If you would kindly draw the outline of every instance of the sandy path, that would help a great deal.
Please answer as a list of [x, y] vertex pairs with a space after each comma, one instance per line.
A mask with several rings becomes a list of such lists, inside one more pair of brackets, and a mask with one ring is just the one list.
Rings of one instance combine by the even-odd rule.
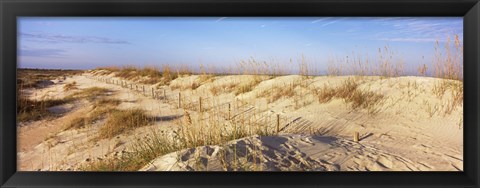
[[[24, 123], [18, 129], [18, 135], [17, 137], [19, 149], [18, 156], [18, 168], [21, 170], [72, 170], [93, 159], [100, 159], [119, 152], [126, 151], [129, 142], [137, 137], [141, 137], [147, 134], [153, 130], [158, 131], [169, 130], [176, 125], [171, 121], [183, 115], [183, 111], [173, 108], [169, 105], [134, 92], [116, 85], [108, 84], [94, 80], [83, 75], [79, 75], [69, 78], [62, 82], [57, 82], [52, 86], [39, 90], [29, 91], [32, 99], [53, 98], [62, 98], [80, 90], [93, 87], [99, 87], [109, 89], [109, 98], [114, 98], [123, 102], [117, 107], [120, 109], [130, 109], [134, 108], [143, 109], [150, 115], [160, 117], [170, 117], [168, 118], [161, 118], [151, 126], [143, 127], [133, 131], [133, 133], [122, 135], [112, 139], [105, 139], [97, 141], [92, 141], [99, 126], [103, 122], [98, 122], [90, 128], [62, 131], [67, 123], [74, 118], [83, 116], [91, 110], [91, 104], [85, 101], [80, 101], [73, 103], [74, 107], [68, 112], [64, 113], [61, 117], [48, 120], [43, 120]], [[63, 84], [76, 82], [78, 89], [66, 92], [63, 91]]]

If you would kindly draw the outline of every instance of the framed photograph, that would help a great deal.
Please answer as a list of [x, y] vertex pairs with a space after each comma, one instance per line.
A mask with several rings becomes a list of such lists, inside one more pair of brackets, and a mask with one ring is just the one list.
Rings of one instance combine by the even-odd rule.
[[99, 186], [156, 187], [241, 186], [264, 187], [292, 186], [307, 187], [442, 187], [478, 187], [478, 98], [479, 29], [480, 6], [477, 0], [463, 1], [301, 1], [292, 2], [272, 1], [97, 1], [19, 1], [1, 2], [1, 47], [0, 81], [1, 127], [0, 182], [2, 187]]

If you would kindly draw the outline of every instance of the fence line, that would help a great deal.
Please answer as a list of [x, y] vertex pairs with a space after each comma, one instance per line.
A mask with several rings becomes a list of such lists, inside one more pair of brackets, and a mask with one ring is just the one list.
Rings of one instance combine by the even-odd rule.
[[[300, 117], [292, 117], [285, 115], [281, 115], [277, 113], [269, 113], [261, 110], [250, 104], [239, 104], [235, 101], [224, 102], [217, 104], [213, 97], [200, 98], [198, 97], [192, 100], [193, 95], [188, 97], [182, 95], [181, 92], [175, 92], [172, 90], [168, 91], [165, 88], [157, 89], [153, 87], [117, 78], [108, 78], [100, 76], [87, 76], [88, 78], [109, 84], [114, 84], [133, 91], [137, 93], [163, 102], [183, 109], [201, 112], [213, 112], [221, 117], [234, 123], [243, 123], [247, 121], [251, 124], [258, 126], [266, 126], [272, 130], [274, 130], [278, 133], [287, 130], [294, 125], [296, 130], [306, 130], [313, 125], [313, 122]], [[152, 92], [147, 92], [149, 87]]]

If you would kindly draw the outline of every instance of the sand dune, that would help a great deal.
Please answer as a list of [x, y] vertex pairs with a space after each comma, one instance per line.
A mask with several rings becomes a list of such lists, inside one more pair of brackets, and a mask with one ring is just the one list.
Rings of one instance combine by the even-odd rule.
[[[141, 108], [149, 115], [162, 119], [148, 126], [139, 128], [109, 139], [95, 140], [96, 133], [106, 120], [100, 120], [87, 127], [80, 129], [63, 130], [64, 125], [75, 117], [92, 112], [92, 104], [85, 100], [50, 109], [62, 115], [58, 118], [22, 123], [18, 130], [19, 156], [18, 170], [79, 170], [81, 166], [96, 161], [107, 160], [132, 152], [129, 145], [132, 140], [145, 139], [155, 130], [169, 136], [182, 127], [173, 120], [184, 118], [185, 110], [172, 103], [150, 96], [151, 88], [160, 95], [177, 96], [180, 90], [185, 100], [193, 104], [202, 97], [206, 108], [227, 102], [243, 103], [242, 108], [235, 108], [231, 116], [244, 113], [243, 118], [274, 117], [278, 114], [282, 118], [280, 124], [281, 131], [278, 135], [264, 136], [255, 135], [233, 140], [223, 144], [202, 146], [182, 150], [159, 156], [141, 169], [149, 171], [182, 170], [262, 170], [270, 171], [283, 170], [352, 171], [452, 171], [463, 170], [463, 129], [462, 125], [463, 105], [448, 112], [448, 102], [452, 97], [448, 92], [440, 98], [431, 91], [441, 79], [421, 77], [397, 77], [393, 78], [340, 76], [336, 77], [320, 76], [306, 79], [300, 76], [294, 75], [271, 78], [243, 75], [219, 76], [214, 77], [192, 90], [192, 84], [199, 80], [199, 76], [185, 76], [172, 81], [170, 87], [155, 85], [143, 85], [130, 80], [124, 82], [147, 87], [146, 95], [142, 90], [132, 91], [132, 86], [122, 87], [113, 83], [106, 83], [97, 78], [121, 80], [113, 74], [99, 75], [100, 71], [92, 71], [86, 74], [71, 77], [61, 82], [53, 81], [54, 84], [43, 88], [26, 91], [31, 99], [62, 98], [77, 91], [92, 87], [101, 87], [109, 90], [106, 97], [121, 100], [118, 109]], [[381, 94], [383, 98], [371, 108], [363, 108], [352, 110], [344, 100], [336, 98], [324, 103], [319, 103], [317, 97], [310, 92], [308, 88], [341, 85], [346, 80], [354, 78], [358, 80], [360, 90]], [[284, 88], [295, 85], [293, 96], [274, 99], [275, 87]], [[227, 88], [257, 81], [250, 91], [235, 95], [235, 91]], [[76, 81], [77, 89], [65, 92], [62, 86]], [[199, 110], [187, 109], [192, 118], [200, 117]], [[360, 142], [352, 142], [354, 132], [360, 132]], [[223, 92], [213, 95], [212, 90], [216, 87], [222, 88]], [[266, 125], [270, 131], [276, 128], [274, 123]]]

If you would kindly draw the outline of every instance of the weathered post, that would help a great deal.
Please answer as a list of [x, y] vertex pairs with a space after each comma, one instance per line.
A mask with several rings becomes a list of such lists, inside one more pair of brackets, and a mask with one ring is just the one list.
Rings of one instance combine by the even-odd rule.
[[143, 87], [143, 93], [145, 96], [145, 86], [141, 86]]
[[280, 125], [280, 116], [278, 113], [277, 115], [276, 130], [277, 135], [280, 131], [279, 127]]
[[230, 121], [231, 117], [231, 103], [228, 103], [228, 118]]
[[199, 111], [202, 112], [202, 99], [203, 98], [199, 97]]
[[181, 108], [181, 94], [179, 91], [178, 96], [178, 108]]
[[167, 101], [166, 94], [166, 90], [164, 88], [163, 91], [164, 99], [163, 97], [164, 101]]
[[151, 88], [152, 92], [152, 98], [154, 98], [155, 100], [154, 88]]
[[358, 132], [354, 132], [353, 139], [354, 142], [358, 142], [359, 140], [359, 133]]

